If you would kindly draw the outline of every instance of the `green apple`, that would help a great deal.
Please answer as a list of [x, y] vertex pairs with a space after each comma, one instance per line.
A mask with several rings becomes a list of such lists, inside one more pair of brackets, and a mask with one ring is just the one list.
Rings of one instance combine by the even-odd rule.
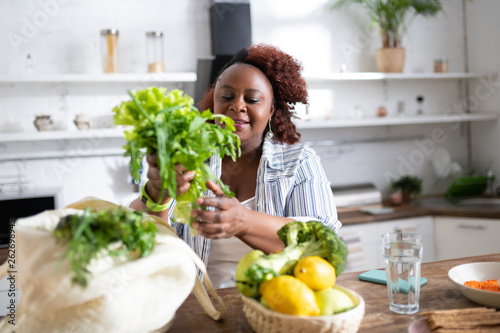
[[320, 309], [320, 315], [331, 315], [337, 313], [346, 311], [355, 307], [355, 304], [348, 293], [340, 288], [334, 286], [334, 287], [317, 291], [315, 291], [315, 295], [317, 303]]
[[333, 288], [339, 290], [348, 295], [351, 300], [353, 303], [354, 307], [358, 305], [359, 302], [356, 297], [349, 292], [345, 289], [344, 288], [337, 285], [334, 285]]
[[255, 297], [259, 295], [258, 289], [258, 285], [254, 285], [250, 283], [245, 275], [245, 273], [250, 266], [261, 256], [265, 255], [263, 251], [257, 250], [253, 250], [245, 255], [239, 262], [236, 269], [235, 276], [235, 285], [239, 292], [248, 297]]

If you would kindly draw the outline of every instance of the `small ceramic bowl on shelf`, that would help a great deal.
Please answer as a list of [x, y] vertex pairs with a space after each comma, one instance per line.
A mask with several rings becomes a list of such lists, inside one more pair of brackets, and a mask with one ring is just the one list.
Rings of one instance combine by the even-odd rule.
[[35, 127], [39, 130], [37, 131], [48, 131], [52, 130], [53, 122], [50, 115], [37, 115], [35, 120], [34, 123]]
[[82, 130], [86, 130], [90, 128], [91, 124], [91, 118], [89, 114], [78, 114], [75, 116], [74, 123], [78, 129]]

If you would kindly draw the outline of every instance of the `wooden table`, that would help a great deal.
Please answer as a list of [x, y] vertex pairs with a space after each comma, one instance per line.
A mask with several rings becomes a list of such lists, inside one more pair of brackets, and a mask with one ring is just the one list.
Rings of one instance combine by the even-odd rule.
[[[457, 265], [472, 262], [500, 262], [500, 254], [492, 254], [479, 256], [440, 261], [422, 264], [422, 276], [427, 278], [428, 283], [421, 287], [420, 304], [420, 312], [442, 309], [455, 309], [481, 306], [463, 297], [447, 276], [448, 270]], [[364, 298], [366, 304], [365, 313], [359, 332], [381, 333], [400, 332], [407, 332], [409, 325], [415, 320], [419, 318], [419, 314], [411, 315], [401, 315], [391, 312], [388, 307], [387, 286], [359, 281], [358, 276], [360, 272], [345, 273], [338, 277], [337, 282], [340, 286], [344, 286], [356, 291]], [[225, 316], [221, 321], [216, 322], [206, 315], [194, 296], [190, 295], [178, 310], [173, 325], [168, 332], [252, 332], [242, 310], [242, 302], [235, 288], [219, 289], [219, 294], [229, 306]]]

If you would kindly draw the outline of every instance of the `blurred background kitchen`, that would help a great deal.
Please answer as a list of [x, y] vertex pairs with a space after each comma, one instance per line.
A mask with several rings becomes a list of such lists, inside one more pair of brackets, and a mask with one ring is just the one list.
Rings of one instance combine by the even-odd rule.
[[[500, 170], [500, 80], [496, 74], [500, 71], [499, 2], [495, 0], [442, 0], [443, 11], [432, 17], [417, 16], [410, 22], [402, 43], [406, 51], [403, 74], [380, 74], [374, 54], [381, 46], [380, 34], [373, 26], [368, 12], [358, 5], [332, 11], [332, 0], [259, 0], [222, 2], [207, 0], [109, 0], [36, 0], [16, 1], [0, 0], [0, 196], [2, 224], [14, 216], [6, 208], [26, 214], [53, 206], [59, 208], [88, 195], [126, 205], [139, 194], [129, 175], [128, 159], [122, 156], [123, 129], [113, 126], [111, 109], [127, 98], [127, 90], [156, 85], [180, 89], [197, 98], [218, 53], [211, 41], [230, 29], [223, 24], [232, 21], [249, 22], [246, 37], [252, 42], [274, 44], [303, 62], [305, 76], [310, 88], [310, 105], [297, 107], [300, 118], [297, 123], [305, 141], [317, 150], [332, 186], [351, 189], [362, 183], [366, 193], [375, 191], [376, 203], [391, 196], [391, 183], [406, 174], [422, 179], [421, 196], [443, 195], [458, 175], [489, 175], [489, 194], [498, 193]], [[243, 5], [248, 7], [248, 15], [240, 12]], [[222, 30], [214, 37], [217, 23]], [[339, 189], [339, 203], [343, 199]]]

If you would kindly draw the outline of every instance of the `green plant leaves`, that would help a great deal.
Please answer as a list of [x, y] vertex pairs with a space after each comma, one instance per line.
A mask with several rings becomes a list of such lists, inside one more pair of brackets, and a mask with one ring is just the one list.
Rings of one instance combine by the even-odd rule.
[[[63, 257], [68, 259], [73, 276], [72, 282], [83, 287], [87, 286], [87, 278], [90, 273], [87, 268], [92, 259], [97, 259], [99, 255], [124, 256], [134, 260], [134, 256], [143, 257], [149, 255], [154, 248], [157, 229], [155, 225], [148, 219], [146, 214], [136, 211], [131, 212], [121, 209], [93, 212], [89, 208], [85, 208], [82, 215], [69, 215], [62, 217], [53, 232], [57, 242], [66, 245], [67, 249]], [[114, 250], [109, 249], [110, 244], [119, 242], [118, 246], [114, 246]]]
[[394, 181], [391, 184], [391, 189], [394, 190], [400, 190], [404, 193], [415, 194], [420, 194], [420, 193], [422, 189], [422, 180], [419, 178], [414, 176], [406, 175]]
[[379, 25], [381, 32], [383, 47], [401, 47], [402, 37], [407, 32], [408, 19], [411, 15], [413, 17], [420, 15], [427, 17], [436, 15], [438, 12], [443, 10], [440, 0], [338, 0], [330, 7], [335, 10], [343, 8], [353, 4], [359, 5], [367, 9], [372, 20]]
[[[130, 156], [130, 163], [131, 175], [138, 182], [140, 177], [141, 162], [146, 154], [156, 153], [163, 189], [167, 191], [169, 197], [177, 199], [177, 208], [174, 212], [175, 220], [190, 221], [189, 214], [196, 198], [200, 197], [206, 189], [206, 180], [212, 180], [221, 185], [227, 195], [234, 195], [213, 174], [205, 162], [216, 153], [219, 157], [230, 156], [234, 160], [240, 155], [240, 141], [238, 136], [233, 133], [235, 129], [233, 120], [223, 115], [215, 115], [207, 109], [200, 113], [194, 106], [193, 99], [180, 90], [175, 89], [167, 92], [166, 88], [151, 87], [138, 91], [129, 91], [131, 100], [123, 102], [113, 109], [115, 125], [132, 126], [125, 133], [124, 137], [127, 141], [125, 147], [125, 156]], [[195, 171], [195, 177], [191, 182], [191, 186], [188, 192], [178, 197], [176, 179], [176, 164], [180, 164], [187, 169]], [[224, 124], [224, 128], [215, 124], [215, 119]], [[164, 197], [159, 197], [159, 204]]]

